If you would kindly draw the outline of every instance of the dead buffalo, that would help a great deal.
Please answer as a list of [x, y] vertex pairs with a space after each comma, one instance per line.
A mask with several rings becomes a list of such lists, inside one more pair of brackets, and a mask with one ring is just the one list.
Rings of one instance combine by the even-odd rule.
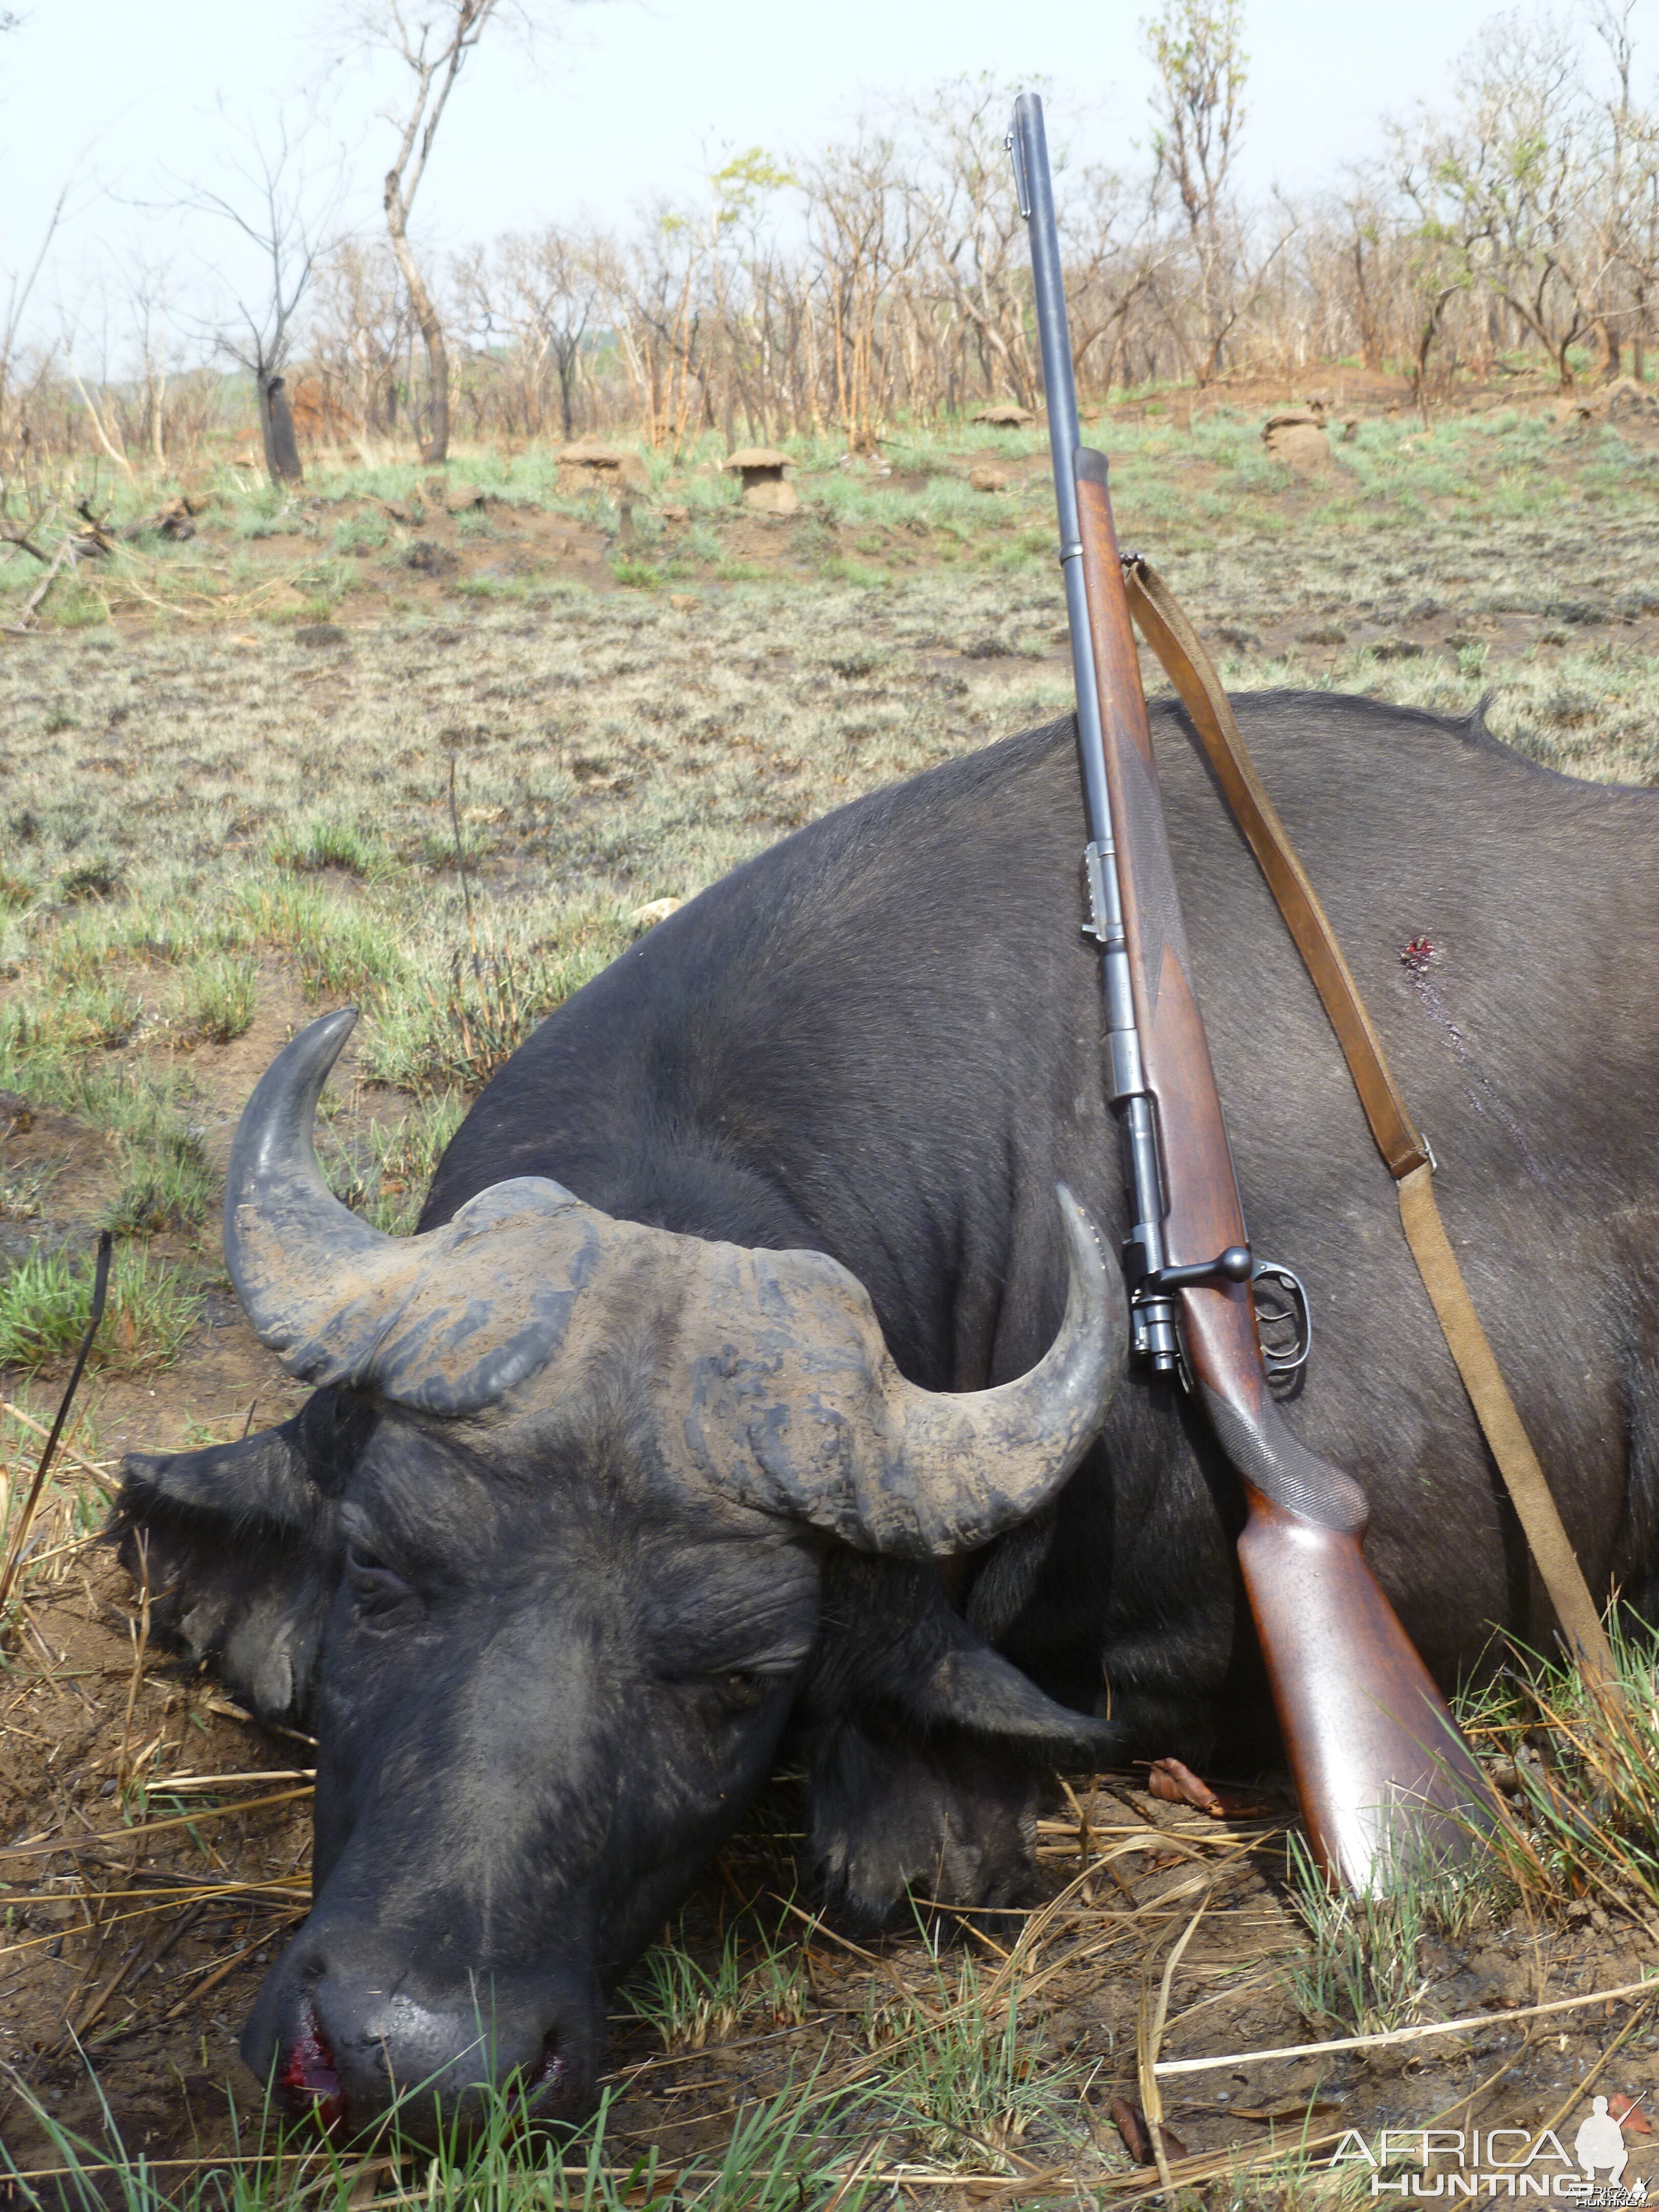
[[[255, 2071], [361, 2124], [404, 2090], [464, 2124], [486, 2079], [556, 2118], [587, 2105], [599, 2064], [604, 1996], [739, 1818], [786, 1739], [809, 1775], [808, 1873], [835, 1901], [879, 1920], [914, 1883], [952, 1901], [1006, 1903], [1027, 1880], [1035, 1791], [1054, 1761], [1167, 1753], [1240, 1763], [1271, 1747], [1268, 1702], [1233, 1562], [1240, 1494], [1206, 1426], [1172, 1387], [1138, 1373], [1123, 1387], [1125, 1304], [1088, 1224], [1121, 1235], [1122, 1193], [1103, 1080], [1097, 957], [1079, 931], [1082, 817], [1068, 724], [1017, 738], [851, 805], [763, 854], [665, 921], [545, 1023], [483, 1092], [442, 1160], [415, 1237], [386, 1239], [328, 1196], [310, 1149], [313, 1108], [350, 1016], [314, 1024], [279, 1056], [243, 1117], [227, 1195], [227, 1249], [240, 1297], [259, 1336], [318, 1390], [295, 1420], [236, 1446], [127, 1462], [120, 1513], [129, 1562], [144, 1537], [161, 1623], [260, 1712], [319, 1735], [314, 1908], [265, 1982], [243, 2045]], [[1466, 725], [1358, 700], [1273, 694], [1240, 702], [1245, 732], [1334, 920], [1401, 1080], [1436, 1147], [1448, 1224], [1593, 1583], [1652, 1618], [1659, 1489], [1659, 795], [1563, 780]], [[1175, 710], [1153, 714], [1197, 975], [1256, 1249], [1301, 1270], [1314, 1303], [1316, 1352], [1290, 1425], [1369, 1488], [1371, 1562], [1442, 1683], [1478, 1664], [1494, 1622], [1538, 1642], [1548, 1633], [1526, 1553], [1406, 1249], [1389, 1183], [1312, 989]]]

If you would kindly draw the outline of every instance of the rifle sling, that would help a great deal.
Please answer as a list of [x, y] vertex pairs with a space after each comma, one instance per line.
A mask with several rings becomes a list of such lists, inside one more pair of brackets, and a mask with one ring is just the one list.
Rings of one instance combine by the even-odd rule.
[[1257, 772], [1212, 661], [1172, 592], [1147, 562], [1133, 555], [1124, 562], [1130, 608], [1187, 710], [1232, 811], [1262, 870], [1333, 1025], [1376, 1144], [1395, 1182], [1403, 1227], [1419, 1270], [1562, 1628], [1585, 1674], [1611, 1692], [1616, 1671], [1601, 1619], [1540, 1467], [1482, 1327], [1439, 1212], [1432, 1186], [1433, 1162], [1389, 1068], [1382, 1047], [1319, 900]]

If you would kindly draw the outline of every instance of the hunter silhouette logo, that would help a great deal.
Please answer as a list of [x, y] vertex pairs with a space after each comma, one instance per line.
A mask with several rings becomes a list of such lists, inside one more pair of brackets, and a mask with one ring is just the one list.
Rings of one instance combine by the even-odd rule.
[[1386, 2130], [1370, 2144], [1358, 2130], [1348, 2130], [1330, 2155], [1333, 2167], [1363, 2164], [1370, 2167], [1370, 2192], [1374, 2198], [1421, 2199], [1540, 2197], [1591, 2207], [1617, 2208], [1659, 2204], [1640, 2175], [1625, 2181], [1631, 2154], [1630, 2135], [1653, 2133], [1638, 2100], [1596, 2094], [1573, 2137], [1571, 2155], [1553, 2129], [1534, 2135], [1522, 2128], [1496, 2128], [1487, 2130]]
[[1607, 2186], [1617, 2189], [1621, 2181], [1630, 2154], [1621, 2120], [1610, 2113], [1608, 2098], [1598, 2094], [1593, 2100], [1591, 2114], [1581, 2124], [1574, 2142], [1574, 2153], [1584, 2178], [1594, 2185], [1601, 2167], [1608, 2167]]

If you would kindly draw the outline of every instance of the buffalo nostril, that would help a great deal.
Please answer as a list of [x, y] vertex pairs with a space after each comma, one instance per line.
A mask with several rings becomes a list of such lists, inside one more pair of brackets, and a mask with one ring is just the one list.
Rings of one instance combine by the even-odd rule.
[[525, 2104], [532, 2103], [547, 2093], [556, 2094], [564, 2082], [568, 2073], [567, 2062], [559, 2047], [556, 2033], [550, 2033], [544, 2039], [540, 2057], [535, 2063], [520, 2069], [515, 2086]]
[[323, 2130], [332, 2136], [343, 2126], [345, 2107], [343, 2094], [332, 2050], [313, 2010], [307, 2005], [301, 2016], [299, 2032], [287, 2046], [279, 2082], [287, 2101], [296, 2113], [312, 2112]]

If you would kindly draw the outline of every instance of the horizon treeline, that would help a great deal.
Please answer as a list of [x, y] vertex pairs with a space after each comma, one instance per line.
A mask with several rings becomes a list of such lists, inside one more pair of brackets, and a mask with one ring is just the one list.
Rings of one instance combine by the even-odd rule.
[[[1425, 405], [1460, 377], [1543, 371], [1558, 385], [1646, 373], [1659, 303], [1659, 95], [1633, 29], [1637, 0], [1593, 0], [1567, 19], [1496, 16], [1462, 61], [1443, 106], [1388, 130], [1385, 153], [1306, 198], [1244, 197], [1237, 160], [1249, 123], [1247, 27], [1241, 1], [1168, 0], [1143, 29], [1156, 73], [1152, 132], [1140, 152], [1112, 146], [1085, 98], [1049, 111], [1079, 387], [1086, 402], [1167, 380], [1206, 388], [1346, 361], [1405, 376]], [[732, 447], [811, 434], [868, 453], [892, 425], [955, 417], [991, 401], [1040, 402], [1026, 246], [1005, 145], [1012, 90], [963, 79], [886, 113], [803, 165], [750, 149], [709, 176], [700, 203], [651, 208], [624, 229], [529, 223], [421, 269], [449, 352], [448, 422], [460, 438], [562, 439], [627, 430], [671, 451], [711, 430]], [[125, 468], [183, 466], [228, 437], [258, 438], [250, 360], [235, 338], [167, 313], [167, 271], [150, 268], [104, 302], [102, 359], [52, 345], [0, 351], [0, 460], [8, 477], [29, 459], [100, 452]], [[428, 337], [392, 243], [361, 235], [330, 237], [301, 207], [306, 176], [289, 162], [262, 171], [273, 301], [284, 309], [277, 370], [303, 443], [352, 449], [370, 463], [427, 443], [431, 399]]]

